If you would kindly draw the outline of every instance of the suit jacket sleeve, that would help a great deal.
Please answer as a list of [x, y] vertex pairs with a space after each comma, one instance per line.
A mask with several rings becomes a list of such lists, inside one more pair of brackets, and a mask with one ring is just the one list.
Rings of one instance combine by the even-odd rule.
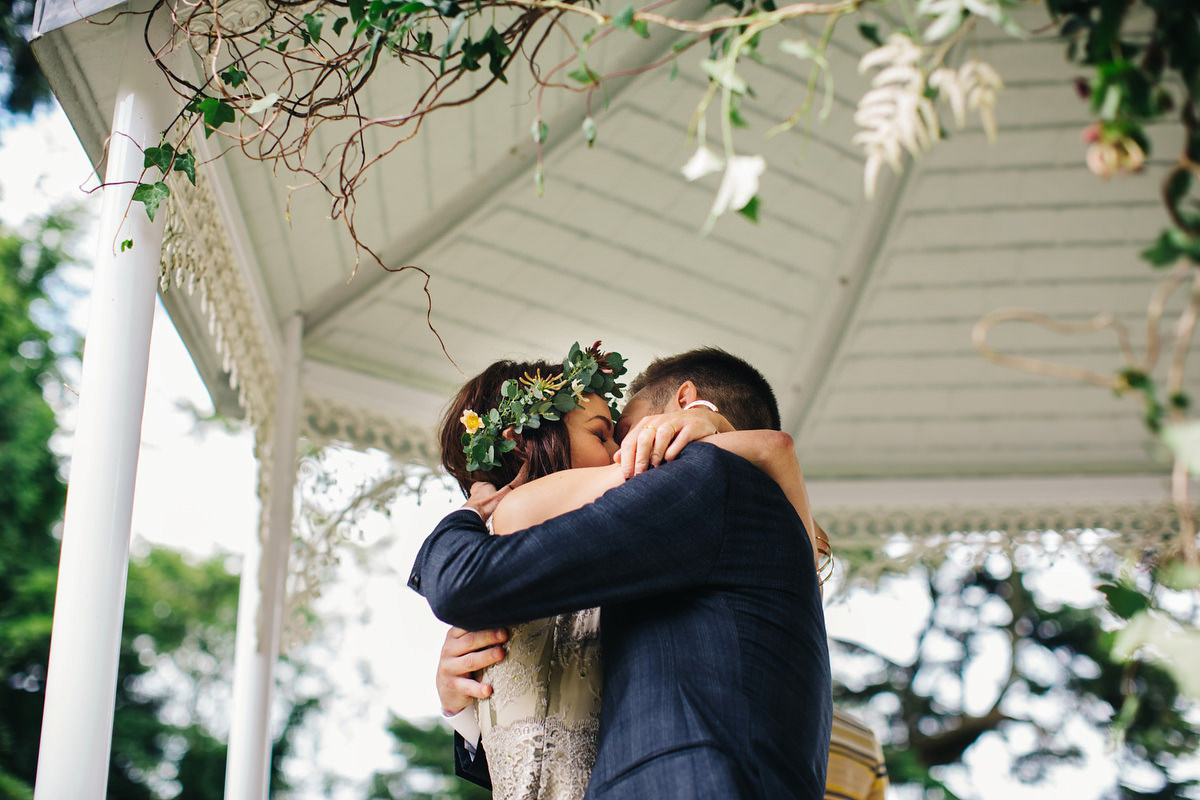
[[676, 460], [656, 468], [606, 493], [592, 504], [511, 536], [490, 536], [475, 513], [461, 510], [447, 516], [427, 539], [418, 554], [408, 585], [427, 598], [436, 616], [447, 622], [469, 629], [500, 627], [571, 611], [671, 591], [703, 581], [717, 560], [725, 528], [725, 500], [731, 454], [707, 444], [691, 444]]
[[476, 784], [488, 790], [492, 789], [489, 770], [484, 749], [481, 742], [479, 743], [473, 756], [467, 749], [463, 738], [460, 734], [454, 733], [454, 757], [455, 775]]

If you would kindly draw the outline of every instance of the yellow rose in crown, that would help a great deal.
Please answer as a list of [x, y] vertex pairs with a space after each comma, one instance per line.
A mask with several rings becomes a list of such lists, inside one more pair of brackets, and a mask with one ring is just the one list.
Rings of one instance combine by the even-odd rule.
[[483, 427], [483, 420], [477, 413], [469, 409], [463, 412], [460, 420], [468, 434], [473, 434]]

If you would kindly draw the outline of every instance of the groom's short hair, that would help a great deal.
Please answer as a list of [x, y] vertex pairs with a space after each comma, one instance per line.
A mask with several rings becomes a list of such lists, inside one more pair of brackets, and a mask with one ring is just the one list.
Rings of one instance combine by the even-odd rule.
[[648, 399], [651, 413], [656, 413], [665, 407], [673, 393], [686, 381], [693, 381], [700, 397], [715, 404], [736, 430], [770, 429], [781, 430], [781, 420], [774, 392], [764, 376], [746, 361], [719, 348], [705, 347], [653, 361], [630, 385], [630, 396], [642, 394]]

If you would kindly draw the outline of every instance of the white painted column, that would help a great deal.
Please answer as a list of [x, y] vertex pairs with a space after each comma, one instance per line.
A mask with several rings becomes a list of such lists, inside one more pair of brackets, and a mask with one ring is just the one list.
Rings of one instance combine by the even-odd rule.
[[274, 671], [280, 648], [288, 559], [292, 534], [301, 384], [303, 322], [298, 314], [284, 324], [284, 361], [279, 376], [271, 453], [270, 492], [266, 544], [260, 548], [257, 540], [249, 546], [240, 585], [234, 681], [224, 800], [263, 800], [267, 797], [272, 743], [270, 713], [274, 687]]
[[[88, 800], [105, 797], [110, 753], [118, 660], [127, 574], [133, 496], [147, 377], [148, 358], [163, 231], [163, 209], [151, 224], [141, 204], [130, 205], [133, 184], [104, 188], [89, 322], [84, 350], [77, 423], [70, 469], [34, 800]], [[105, 179], [110, 184], [137, 181], [143, 170], [142, 147], [156, 145], [170, 117], [169, 95], [161, 91], [159, 70], [149, 62], [142, 36], [143, 17], [128, 15], [124, 41], [113, 43], [125, 51], [117, 95]], [[120, 253], [120, 241], [133, 239], [133, 248]]]

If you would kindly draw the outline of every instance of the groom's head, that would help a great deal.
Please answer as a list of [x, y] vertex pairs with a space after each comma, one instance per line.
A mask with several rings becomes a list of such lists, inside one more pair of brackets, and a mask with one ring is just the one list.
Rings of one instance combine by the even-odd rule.
[[706, 347], [655, 360], [630, 385], [631, 396], [622, 415], [623, 429], [644, 416], [680, 409], [693, 399], [704, 399], [714, 404], [736, 430], [767, 429], [780, 430], [780, 415], [773, 391], [761, 373], [745, 361], [718, 348]]

